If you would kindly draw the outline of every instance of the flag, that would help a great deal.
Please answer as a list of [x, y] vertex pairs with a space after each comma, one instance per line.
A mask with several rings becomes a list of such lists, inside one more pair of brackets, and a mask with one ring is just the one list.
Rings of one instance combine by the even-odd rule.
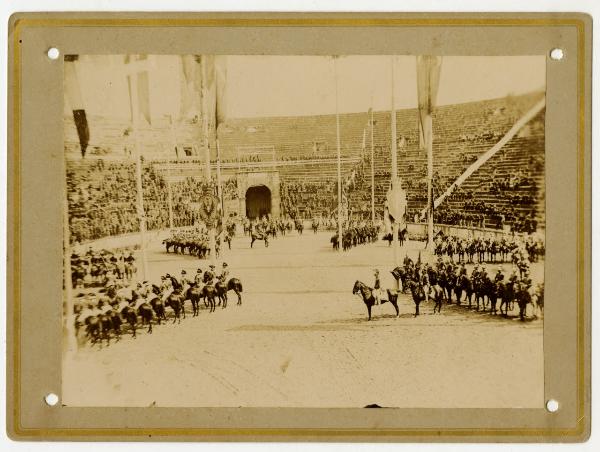
[[199, 61], [199, 57], [192, 55], [181, 55], [181, 71], [182, 81], [181, 86], [180, 118], [192, 118], [198, 114], [199, 110], [198, 106], [200, 101], [201, 85], [201, 78]]
[[[145, 64], [143, 62], [147, 60], [147, 55], [127, 55], [125, 58], [125, 64], [138, 65], [128, 76], [128, 84], [130, 97], [131, 117], [133, 122], [139, 119], [140, 116], [144, 118], [149, 125], [151, 124], [151, 110], [150, 105], [149, 82], [148, 71]], [[136, 77], [137, 87], [137, 105], [133, 105], [132, 81], [132, 77]], [[134, 117], [137, 111], [138, 118]]]
[[417, 56], [417, 80], [418, 102], [418, 119], [420, 146], [422, 148], [426, 147], [424, 131], [424, 124], [426, 116], [431, 115], [436, 104], [441, 68], [441, 57], [427, 55]]
[[65, 55], [64, 60], [64, 70], [65, 90], [72, 112], [79, 139], [82, 157], [84, 159], [89, 142], [90, 135], [88, 123], [76, 70], [75, 63], [78, 59], [78, 55]]
[[227, 115], [227, 92], [226, 88], [227, 76], [227, 63], [225, 55], [220, 57], [215, 57], [214, 61], [215, 77], [215, 89], [216, 93], [215, 100], [216, 98], [215, 113], [216, 118], [215, 131], [221, 123], [225, 122]]

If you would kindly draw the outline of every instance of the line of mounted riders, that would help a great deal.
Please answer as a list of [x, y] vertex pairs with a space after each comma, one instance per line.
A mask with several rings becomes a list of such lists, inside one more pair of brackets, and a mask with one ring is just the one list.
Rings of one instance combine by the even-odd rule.
[[118, 279], [129, 281], [133, 278], [137, 271], [136, 260], [131, 249], [127, 248], [112, 250], [94, 250], [90, 247], [85, 253], [72, 253], [71, 258], [71, 279], [73, 289], [98, 286], [104, 286]]
[[114, 284], [101, 289], [98, 294], [91, 293], [78, 295], [79, 302], [75, 303], [74, 309], [75, 319], [75, 328], [79, 338], [83, 327], [87, 339], [93, 344], [105, 341], [109, 346], [112, 336], [118, 341], [124, 332], [124, 326], [128, 326], [132, 337], [136, 338], [138, 328], [148, 328], [147, 333], [153, 333], [153, 323], [160, 324], [167, 321], [167, 308], [172, 311], [173, 323], [180, 323], [182, 317], [186, 319], [186, 303], [190, 301], [193, 317], [199, 316], [201, 300], [210, 312], [214, 312], [217, 306], [227, 307], [229, 291], [234, 291], [237, 296], [237, 305], [242, 305], [242, 282], [237, 278], [228, 278], [227, 264], [224, 262], [221, 274], [216, 278], [214, 265], [204, 272], [199, 268], [193, 280], [188, 278], [185, 270], [182, 270], [181, 277], [177, 278], [168, 274], [162, 276], [160, 286], [145, 281], [137, 284], [135, 289], [124, 287]]
[[[162, 242], [165, 246], [167, 254], [172, 250], [175, 254], [186, 254], [196, 256], [200, 259], [206, 259], [210, 252], [210, 246], [208, 232], [197, 227], [188, 228], [171, 231], [171, 235]], [[216, 253], [218, 258], [220, 253], [221, 243], [221, 236], [216, 236]], [[226, 237], [225, 241], [229, 241], [229, 248], [231, 239]]]
[[299, 219], [293, 220], [289, 218], [287, 219], [274, 219], [264, 215], [263, 218], [251, 220], [245, 217], [242, 221], [244, 235], [248, 235], [251, 239], [251, 249], [256, 241], [265, 241], [265, 247], [269, 247], [269, 238], [275, 238], [279, 235], [284, 236], [288, 233], [291, 233], [294, 229], [301, 235], [303, 234], [304, 226], [303, 221]]
[[452, 262], [457, 257], [458, 262], [463, 262], [474, 263], [476, 256], [478, 262], [486, 262], [490, 263], [501, 262], [511, 262], [516, 263], [517, 258], [521, 253], [515, 252], [522, 247], [527, 253], [527, 259], [531, 262], [536, 262], [545, 252], [544, 242], [540, 239], [534, 239], [533, 237], [521, 238], [517, 237], [513, 238], [507, 238], [495, 239], [488, 237], [478, 237], [462, 238], [450, 235], [445, 235], [440, 231], [434, 239], [434, 252], [436, 256], [441, 257], [447, 256]]
[[[373, 243], [378, 240], [379, 228], [370, 222], [360, 222], [353, 221], [344, 224], [342, 230], [342, 243], [341, 241], [342, 250], [345, 251], [362, 244]], [[337, 233], [331, 237], [330, 242], [334, 250], [338, 250], [340, 246], [339, 235]]]
[[[529, 268], [514, 268], [508, 278], [505, 277], [503, 267], [499, 265], [494, 276], [488, 273], [485, 263], [476, 264], [469, 276], [464, 263], [445, 262], [440, 257], [435, 265], [424, 264], [418, 261], [415, 265], [410, 258], [406, 257], [402, 266], [397, 267], [390, 272], [398, 282], [402, 293], [410, 292], [415, 306], [415, 317], [420, 315], [420, 304], [431, 299], [434, 303], [433, 312], [441, 313], [443, 303], [453, 303], [453, 296], [458, 306], [466, 302], [471, 309], [475, 302], [477, 311], [481, 308], [484, 313], [489, 306], [489, 314], [497, 314], [499, 309], [501, 315], [508, 316], [508, 310], [513, 311], [515, 302], [518, 306], [520, 320], [525, 320], [527, 306], [532, 305], [536, 317], [538, 311], [543, 313], [544, 299], [544, 286], [542, 282], [533, 288]], [[367, 308], [370, 321], [372, 305], [389, 302], [395, 307], [397, 317], [400, 311], [397, 303], [398, 291], [387, 289], [387, 299], [379, 287], [378, 273], [376, 273], [376, 283], [374, 289], [359, 281], [355, 282], [353, 294], [360, 294]]]

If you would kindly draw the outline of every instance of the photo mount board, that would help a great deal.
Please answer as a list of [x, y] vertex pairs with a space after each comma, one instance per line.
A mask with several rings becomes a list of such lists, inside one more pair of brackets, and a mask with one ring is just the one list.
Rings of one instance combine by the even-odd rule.
[[[9, 26], [8, 203], [7, 348], [7, 429], [10, 437], [17, 440], [126, 440], [269, 441], [450, 441], [574, 442], [587, 440], [590, 432], [591, 168], [591, 17], [581, 14], [544, 13], [536, 14], [353, 14], [43, 13], [21, 13], [12, 15]], [[51, 61], [45, 52], [54, 46], [63, 54], [205, 54], [342, 55], [346, 54], [401, 55], [548, 55], [546, 95], [546, 308], [544, 322], [544, 351], [545, 399], [558, 399], [560, 410], [550, 414], [542, 404], [538, 409], [476, 409], [214, 408], [78, 408], [46, 405], [43, 397], [50, 392], [61, 393], [62, 299], [63, 87], [63, 60]], [[552, 61], [548, 56], [553, 47], [565, 50], [562, 61]], [[397, 390], [415, 390], [410, 385]]]

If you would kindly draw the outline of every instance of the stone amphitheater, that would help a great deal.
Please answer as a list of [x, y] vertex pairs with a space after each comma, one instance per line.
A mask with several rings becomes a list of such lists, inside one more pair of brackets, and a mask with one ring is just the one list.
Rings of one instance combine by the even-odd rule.
[[[337, 159], [335, 115], [230, 119], [219, 127], [220, 169], [227, 188], [225, 195], [226, 214], [251, 217], [266, 213], [306, 218], [331, 216], [337, 208]], [[435, 211], [436, 223], [493, 228], [511, 227], [518, 231], [531, 232], [544, 228], [545, 208], [544, 170], [544, 109], [468, 180]], [[73, 204], [72, 197], [85, 181], [87, 195], [94, 201], [94, 193], [103, 193], [102, 210], [93, 215], [110, 224], [87, 238], [97, 238], [117, 232], [136, 232], [135, 196], [116, 200], [103, 189], [107, 166], [98, 164], [99, 158], [108, 164], [113, 172], [123, 171], [116, 185], [135, 195], [133, 143], [128, 122], [91, 116], [89, 120], [91, 135], [86, 159], [81, 159], [76, 129], [71, 118], [65, 117], [65, 146], [69, 174], [70, 206], [76, 217], [85, 218], [90, 214]], [[526, 111], [545, 95], [541, 91], [524, 95], [438, 107], [434, 113], [434, 194], [439, 195], [480, 156], [494, 145]], [[140, 130], [145, 173], [144, 200], [149, 207], [148, 224], [150, 229], [167, 228], [167, 181], [173, 184], [176, 203], [184, 205], [194, 202], [195, 190], [178, 191], [178, 185], [203, 184], [205, 172], [205, 153], [201, 137], [202, 123], [196, 118], [177, 125], [175, 132], [166, 120], [155, 119]], [[356, 218], [371, 218], [371, 137], [368, 128], [369, 114], [363, 112], [340, 115], [342, 176], [352, 216]], [[427, 201], [426, 182], [427, 154], [419, 145], [417, 109], [397, 110], [398, 173], [407, 192], [409, 218], [416, 220]], [[390, 183], [390, 112], [378, 111], [373, 114], [374, 173], [375, 177], [375, 208], [378, 216], [382, 215], [385, 195]], [[175, 224], [184, 225], [193, 222], [193, 217], [180, 206], [175, 213]], [[128, 212], [132, 218], [127, 231], [119, 231], [109, 225], [121, 223]], [[216, 143], [210, 142], [213, 175], [216, 168]]]

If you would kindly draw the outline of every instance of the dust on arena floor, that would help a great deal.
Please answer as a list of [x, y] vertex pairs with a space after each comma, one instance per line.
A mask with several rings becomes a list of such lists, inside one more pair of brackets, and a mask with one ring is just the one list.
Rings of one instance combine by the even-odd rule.
[[[393, 250], [384, 242], [359, 246], [344, 253], [331, 251], [330, 232], [293, 234], [273, 240], [267, 249], [262, 243], [250, 250], [250, 238], [237, 236], [230, 250], [224, 249], [220, 260], [228, 263], [232, 275], [244, 282], [243, 305], [234, 304], [210, 314], [204, 309], [198, 317], [156, 327], [153, 334], [141, 334], [134, 340], [128, 335], [107, 347], [84, 345], [65, 366], [62, 401], [69, 406], [199, 406], [360, 407], [372, 404], [394, 407], [538, 407], [543, 405], [543, 319], [525, 322], [470, 310], [463, 306], [445, 305], [441, 314], [433, 314], [433, 303], [422, 305], [421, 317], [413, 318], [414, 306], [408, 295], [400, 295], [400, 317], [388, 303], [374, 307], [374, 319], [368, 323], [365, 305], [351, 290], [356, 279], [372, 284], [374, 267], [380, 269], [383, 287], [393, 287]], [[156, 238], [148, 247], [149, 281], [157, 281], [161, 274], [206, 269], [209, 262], [190, 256], [167, 254]], [[416, 259], [423, 244], [410, 241], [400, 252]], [[543, 280], [543, 261], [531, 265], [533, 284]]]

